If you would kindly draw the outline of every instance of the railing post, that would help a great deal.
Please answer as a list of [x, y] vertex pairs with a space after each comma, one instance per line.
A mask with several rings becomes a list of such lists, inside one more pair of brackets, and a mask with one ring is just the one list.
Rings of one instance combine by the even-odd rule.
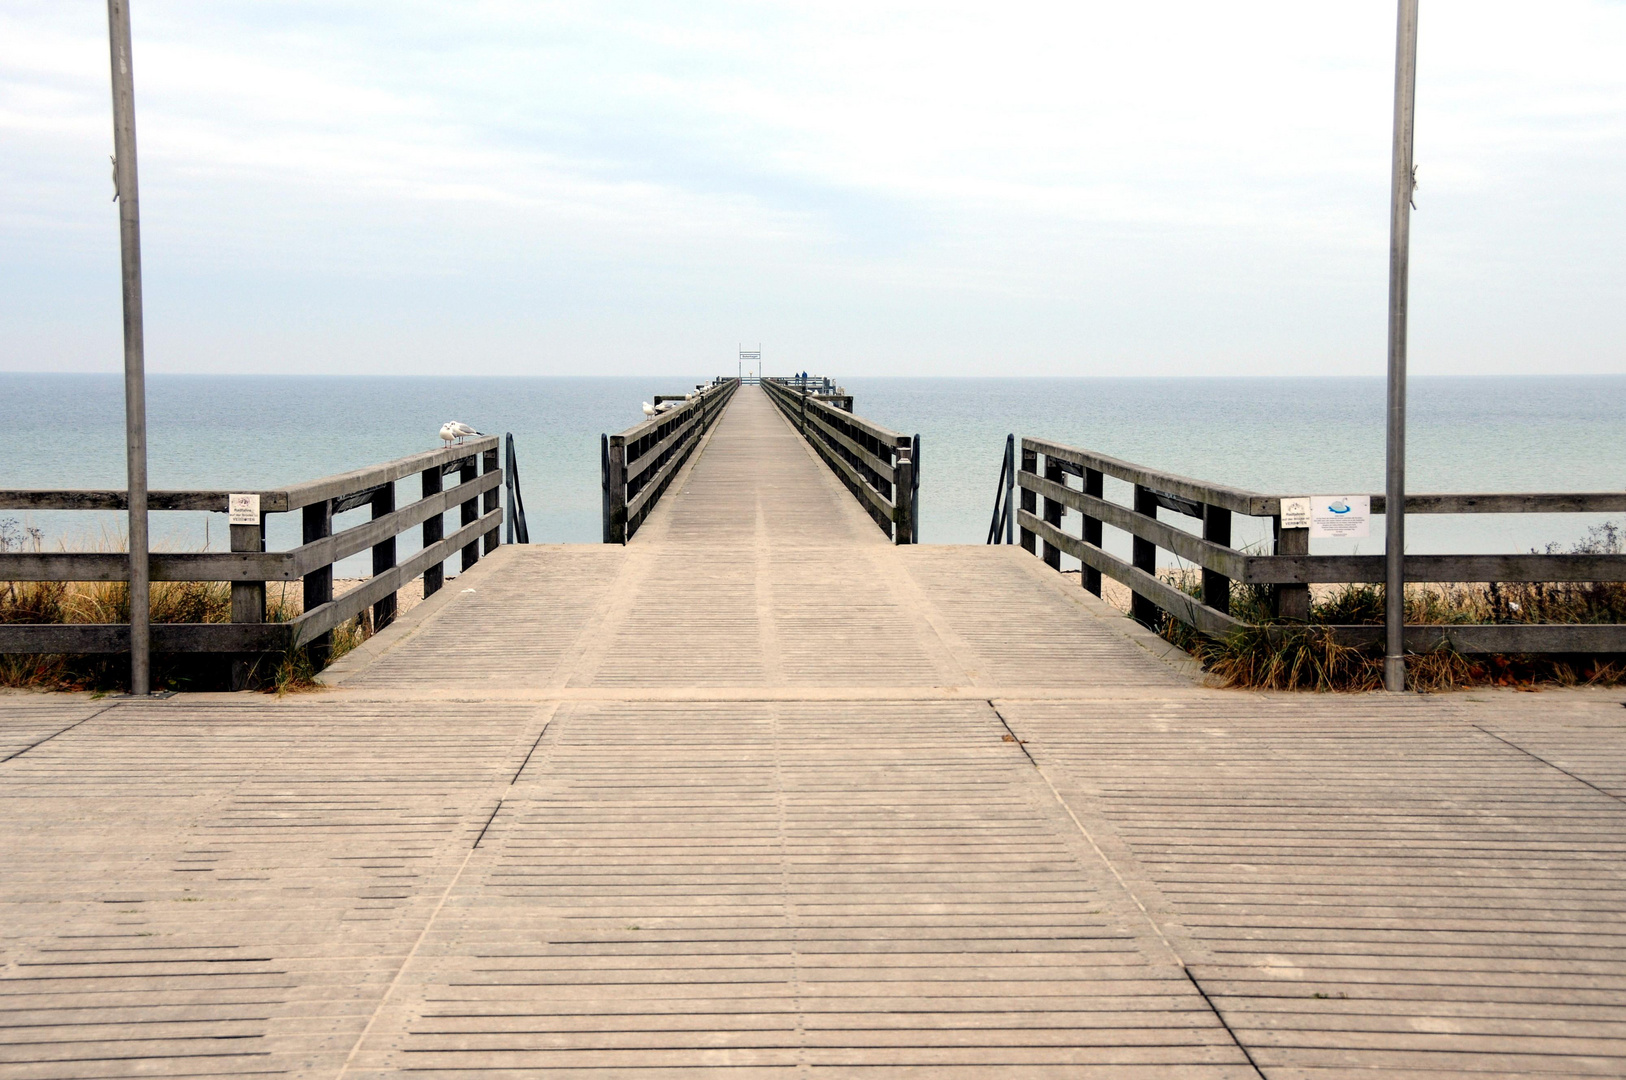
[[[483, 453], [481, 461], [482, 475], [490, 475], [499, 469], [498, 448], [494, 446]], [[500, 485], [494, 486], [484, 493], [482, 507], [482, 516], [487, 515], [499, 509]], [[490, 554], [500, 545], [500, 528], [494, 527], [484, 535], [484, 554]]]
[[[1132, 565], [1149, 574], [1156, 576], [1156, 544], [1135, 534], [1132, 543]], [[1160, 609], [1149, 599], [1136, 592], [1132, 592], [1131, 617], [1150, 628], [1156, 629], [1160, 621]], [[1133, 492], [1133, 508], [1136, 513], [1148, 516], [1155, 520], [1158, 506], [1155, 495], [1152, 490], [1137, 484]]]
[[[1101, 519], [1083, 514], [1082, 540], [1086, 543], [1099, 549], [1103, 542], [1103, 524]], [[1098, 498], [1104, 498], [1104, 474], [1099, 470], [1084, 468], [1083, 489], [1085, 494]], [[1102, 595], [1102, 577], [1100, 569], [1085, 565], [1081, 576], [1083, 587], [1098, 597]]]
[[[1228, 615], [1230, 608], [1230, 579], [1216, 571], [1204, 568], [1202, 572], [1202, 602], [1207, 606]], [[1203, 504], [1203, 538], [1213, 543], [1230, 546], [1232, 526], [1231, 512], [1227, 509], [1210, 504]]]
[[805, 440], [806, 437], [806, 423], [807, 391], [804, 384], [800, 400], [800, 431]]
[[[1060, 529], [1065, 513], [1065, 505], [1047, 498], [1043, 500], [1043, 518], [1047, 524]], [[1059, 460], [1047, 455], [1044, 476], [1053, 483], [1065, 484], [1065, 474]], [[1061, 550], [1046, 541], [1043, 545], [1043, 561], [1054, 569], [1060, 570]]]
[[[1021, 472], [1037, 474], [1037, 452], [1029, 449], [1024, 446], [1021, 450]], [[1020, 493], [1020, 509], [1031, 514], [1037, 514], [1037, 497], [1035, 493], [1023, 487]], [[1030, 553], [1037, 554], [1036, 534], [1025, 528], [1020, 528], [1020, 545]]]
[[913, 538], [913, 448], [909, 444], [896, 447], [893, 490], [893, 504], [895, 509], [894, 542], [897, 546], [911, 543]]
[[[328, 564], [303, 576], [303, 609], [307, 613], [333, 600], [333, 578], [332, 565]], [[324, 499], [303, 507], [303, 543], [307, 544], [330, 536], [332, 532], [332, 500]], [[331, 650], [331, 631], [313, 639], [306, 647], [313, 666], [319, 670], [325, 665]]]
[[606, 488], [607, 506], [605, 542], [625, 544], [627, 539], [626, 449], [624, 435], [609, 436], [608, 448]]
[[[465, 527], [476, 522], [479, 518], [479, 497], [464, 500], [460, 505], [460, 527]], [[466, 572], [477, 563], [480, 553], [480, 543], [478, 539], [461, 548], [461, 571]], [[459, 471], [459, 483], [469, 483], [477, 478], [478, 461], [472, 456], [465, 460]]]
[[[372, 547], [372, 572], [375, 577], [392, 570], [397, 564], [397, 540], [394, 534]], [[372, 608], [374, 632], [382, 630], [394, 621], [398, 608], [397, 593], [393, 591], [374, 603]], [[394, 512], [396, 508], [396, 489], [394, 481], [384, 485], [373, 497], [371, 505], [372, 517], [375, 521]]]
[[[444, 539], [444, 513], [433, 515], [424, 521], [422, 527], [422, 546], [427, 549]], [[437, 561], [423, 572], [423, 594], [425, 599], [437, 592], [444, 584], [444, 562]], [[421, 472], [422, 498], [428, 498], [443, 491], [443, 475], [441, 466], [437, 465]]]
[[[1288, 620], [1302, 622], [1307, 621], [1309, 616], [1309, 586], [1304, 584], [1279, 584], [1274, 587], [1273, 604], [1277, 617]], [[1281, 528], [1280, 517], [1276, 515], [1273, 519], [1276, 555], [1300, 555], [1309, 553], [1309, 530], [1305, 528]]]
[[[611, 543], [611, 523], [612, 517], [610, 487], [609, 446], [609, 438], [607, 434], [601, 434], [601, 511], [602, 543]], [[514, 539], [510, 534], [510, 540]]]
[[[266, 587], [264, 582], [234, 582], [230, 585], [231, 619], [232, 623], [259, 624], [266, 620]], [[229, 526], [231, 551], [260, 553], [265, 550], [264, 537], [265, 517], [262, 513], [258, 524]], [[245, 654], [234, 657], [231, 667], [231, 687], [233, 691], [247, 689], [256, 659], [253, 655]]]

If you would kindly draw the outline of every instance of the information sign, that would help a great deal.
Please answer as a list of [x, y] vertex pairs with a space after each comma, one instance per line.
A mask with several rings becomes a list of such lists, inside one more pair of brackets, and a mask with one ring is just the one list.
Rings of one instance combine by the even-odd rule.
[[229, 525], [260, 525], [260, 497], [258, 493], [230, 493], [229, 497]]
[[1312, 496], [1310, 531], [1310, 538], [1365, 538], [1369, 536], [1370, 520], [1370, 496]]

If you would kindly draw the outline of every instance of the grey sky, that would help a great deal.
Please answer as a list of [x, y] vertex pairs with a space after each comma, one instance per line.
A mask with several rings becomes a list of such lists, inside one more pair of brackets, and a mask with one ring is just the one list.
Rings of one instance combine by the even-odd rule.
[[[1215, 4], [685, 3], [133, 0], [150, 366], [153, 371], [599, 374], [730, 369], [736, 341], [762, 342], [769, 366], [864, 374], [1382, 373], [1394, 15], [1392, 1]], [[1626, 372], [1626, 2], [1422, 0], [1413, 285], [1415, 373]], [[101, 0], [7, 0], [0, 24], [0, 370], [117, 370], [120, 354], [105, 14]]]

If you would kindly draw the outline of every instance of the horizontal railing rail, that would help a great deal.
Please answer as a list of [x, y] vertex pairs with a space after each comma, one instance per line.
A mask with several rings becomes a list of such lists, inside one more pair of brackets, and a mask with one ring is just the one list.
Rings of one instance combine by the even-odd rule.
[[919, 460], [919, 435], [913, 437], [882, 427], [853, 414], [851, 396], [844, 397], [845, 408], [825, 400], [789, 380], [765, 377], [760, 385], [774, 403], [855, 496], [888, 537], [898, 544], [918, 543], [917, 499]]
[[[1271, 586], [1273, 615], [1285, 621], [1305, 621], [1309, 616], [1311, 584], [1379, 583], [1385, 579], [1383, 555], [1310, 555], [1308, 528], [1282, 528], [1280, 496], [1214, 484], [1046, 440], [1022, 438], [1016, 480], [1021, 502], [1015, 516], [1022, 546], [1059, 570], [1062, 554], [1080, 561], [1084, 587], [1100, 596], [1104, 575], [1130, 588], [1132, 617], [1154, 626], [1165, 613], [1210, 636], [1223, 636], [1244, 625], [1229, 612], [1231, 583]], [[1421, 583], [1606, 583], [1626, 581], [1626, 555], [1605, 553], [1405, 555], [1403, 561], [1405, 581]], [[1406, 627], [1407, 648], [1422, 652], [1446, 644], [1460, 652], [1531, 653], [1626, 653], [1626, 625], [1600, 623], [1552, 624], [1508, 622], [1489, 624], [1419, 624]], [[1408, 494], [1404, 511], [1409, 514], [1608, 513], [1626, 511], [1626, 491], [1601, 492]], [[1232, 546], [1232, 517], [1270, 518], [1273, 551], [1266, 555]], [[1158, 551], [1165, 551], [1201, 569], [1201, 596], [1192, 596], [1157, 575]], [[1382, 626], [1340, 625], [1326, 628], [1337, 639], [1354, 645], [1380, 640]], [[1131, 559], [1127, 562], [1103, 549], [1104, 525], [1131, 535]], [[1131, 484], [1130, 505], [1105, 498], [1105, 476]], [[1201, 523], [1195, 531], [1158, 519], [1161, 510]], [[1083, 525], [1075, 536], [1062, 527], [1068, 513], [1077, 513]], [[997, 505], [989, 542], [999, 541], [1000, 510]], [[1371, 495], [1371, 513], [1385, 512], [1383, 496]]]
[[[499, 505], [504, 476], [498, 465], [498, 438], [480, 435], [463, 443], [284, 488], [260, 492], [172, 491], [150, 493], [149, 509], [230, 512], [233, 495], [257, 498], [257, 522], [230, 524], [231, 552], [150, 553], [151, 580], [230, 582], [231, 623], [152, 624], [153, 651], [250, 654], [306, 647], [318, 665], [326, 661], [334, 628], [370, 612], [375, 630], [394, 620], [398, 589], [421, 574], [426, 598], [444, 585], [444, 561], [458, 555], [465, 571], [498, 546], [503, 513]], [[118, 552], [0, 552], [0, 581], [127, 582], [129, 558]], [[0, 623], [0, 653], [115, 653], [129, 650], [129, 627], [122, 624], [32, 624]], [[124, 492], [59, 490], [0, 490], [0, 509], [61, 510], [116, 510], [124, 507]], [[266, 582], [302, 582], [303, 613], [288, 622], [267, 622]], [[303, 543], [285, 552], [264, 550], [268, 514], [301, 511]], [[372, 577], [340, 597], [333, 596], [333, 564], [371, 549]], [[414, 527], [422, 527], [422, 550], [398, 564], [396, 537]], [[372, 519], [334, 533], [334, 516], [370, 506]], [[420, 479], [419, 497], [397, 509], [397, 482], [415, 475]], [[245, 655], [234, 664], [233, 685], [243, 685], [254, 658]], [[460, 526], [446, 536], [444, 514], [457, 510]], [[457, 484], [447, 489], [444, 477], [456, 474]]]
[[711, 384], [688, 395], [658, 395], [654, 403], [682, 402], [618, 434], [601, 436], [601, 463], [603, 543], [625, 543], [633, 537], [708, 429], [715, 423], [740, 384], [740, 379], [715, 379]]

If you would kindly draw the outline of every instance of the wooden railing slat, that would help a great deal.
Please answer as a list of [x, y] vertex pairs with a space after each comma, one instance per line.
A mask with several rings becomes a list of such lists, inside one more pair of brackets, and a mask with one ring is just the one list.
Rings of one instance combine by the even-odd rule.
[[302, 646], [330, 632], [346, 621], [355, 617], [382, 597], [399, 589], [405, 582], [438, 566], [483, 534], [501, 523], [501, 512], [494, 511], [420, 551], [391, 570], [369, 579], [357, 588], [304, 613], [289, 625], [294, 626], [293, 647]]
[[1234, 549], [1205, 540], [1201, 537], [1109, 501], [1083, 493], [1031, 473], [1018, 472], [1018, 486], [1118, 528], [1131, 532], [1194, 563], [1233, 578], [1243, 578], [1247, 570], [1246, 557]]
[[[1474, 554], [1470, 555], [1406, 555], [1403, 568], [1407, 582], [1626, 582], [1626, 555], [1590, 554]], [[1298, 555], [1245, 556], [1246, 571], [1232, 576], [1249, 583], [1376, 583], [1385, 580], [1384, 557], [1380, 555]]]
[[1239, 620], [1215, 610], [1150, 574], [1116, 558], [1100, 549], [1062, 531], [1029, 511], [1018, 509], [1019, 526], [1030, 531], [1038, 538], [1123, 584], [1174, 616], [1208, 634], [1223, 635], [1242, 625]]

